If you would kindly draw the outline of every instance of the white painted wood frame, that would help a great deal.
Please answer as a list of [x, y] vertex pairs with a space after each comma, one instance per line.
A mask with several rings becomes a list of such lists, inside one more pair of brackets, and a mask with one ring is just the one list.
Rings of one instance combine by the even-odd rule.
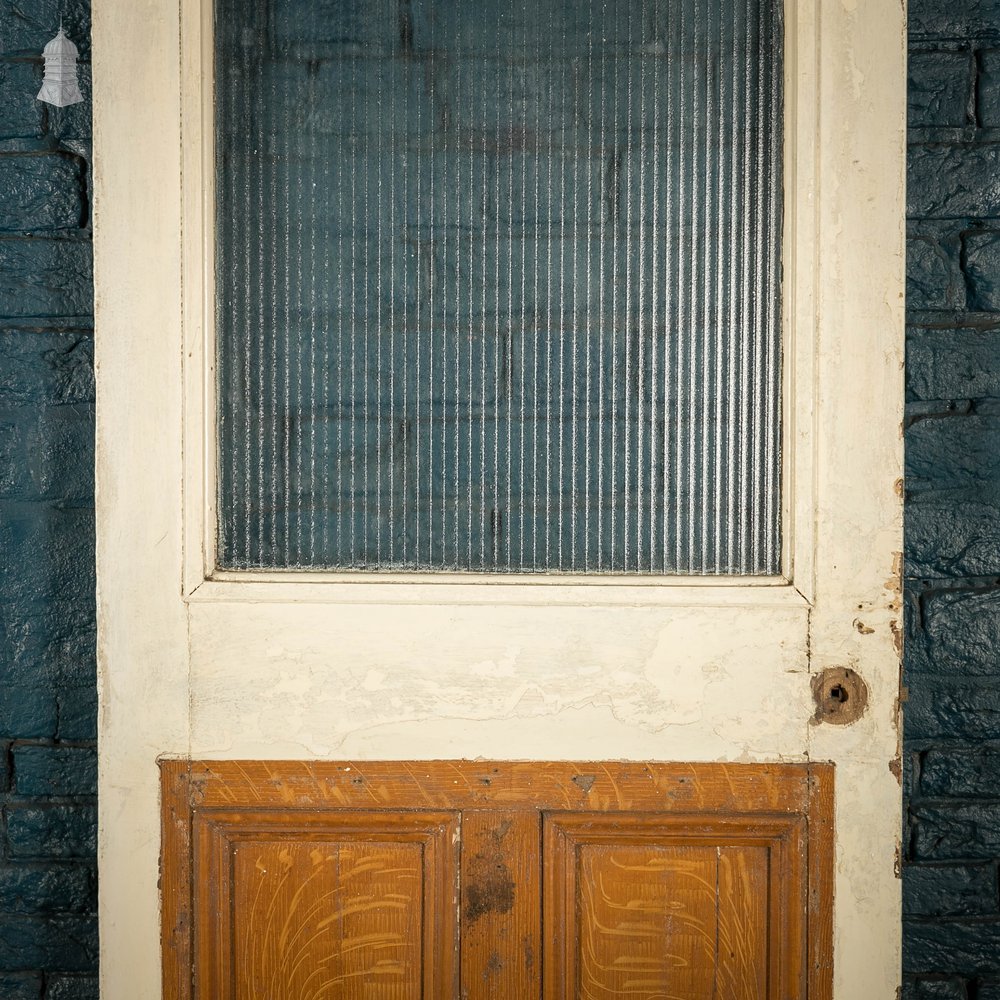
[[[102, 996], [107, 1000], [159, 998], [158, 757], [360, 759], [434, 758], [702, 760], [833, 760], [837, 766], [836, 1000], [891, 1000], [899, 979], [900, 903], [896, 872], [900, 820], [898, 771], [905, 135], [905, 9], [898, 0], [787, 0], [784, 345], [784, 574], [773, 579], [523, 577], [220, 573], [214, 569], [214, 478], [212, 52], [210, 0], [94, 0], [95, 228], [98, 391], [98, 591], [100, 683], [100, 821]], [[850, 728], [814, 725], [811, 679], [827, 667], [853, 667], [871, 689], [868, 712]]]

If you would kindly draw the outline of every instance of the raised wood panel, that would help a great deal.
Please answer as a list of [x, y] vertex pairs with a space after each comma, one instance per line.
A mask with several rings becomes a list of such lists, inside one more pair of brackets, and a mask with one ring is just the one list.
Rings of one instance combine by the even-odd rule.
[[640, 1000], [805, 1000], [808, 994], [806, 959], [808, 918], [807, 857], [803, 818], [766, 815], [671, 816], [631, 813], [554, 813], [544, 817], [545, 876], [543, 934], [546, 1000], [602, 1000], [625, 995]]
[[164, 762], [163, 769], [164, 1000], [593, 1000], [829, 1000], [832, 992], [832, 766], [432, 762], [426, 763]]
[[285, 839], [275, 842], [247, 842], [234, 844], [232, 863], [233, 897], [232, 946], [236, 1000], [259, 1000], [264, 997], [286, 1000], [331, 1000], [335, 997], [360, 996], [390, 1000], [421, 996], [421, 898], [424, 885], [423, 861], [419, 844], [301, 843]]
[[451, 996], [456, 982], [457, 813], [330, 812], [308, 815], [280, 812], [210, 812], [194, 815], [196, 944], [195, 996], [209, 1000], [418, 1000], [422, 997]]

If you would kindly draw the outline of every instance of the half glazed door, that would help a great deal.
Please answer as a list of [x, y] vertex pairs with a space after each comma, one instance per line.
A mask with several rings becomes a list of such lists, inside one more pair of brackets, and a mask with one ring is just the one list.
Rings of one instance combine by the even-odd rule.
[[[891, 998], [898, 980], [899, 687], [904, 15], [899, 3], [795, 0], [462, 3], [428, 0], [329, 3], [94, 0], [97, 276], [103, 988], [105, 997], [261, 997], [617, 996]], [[412, 950], [405, 962], [372, 944], [388, 928]]]

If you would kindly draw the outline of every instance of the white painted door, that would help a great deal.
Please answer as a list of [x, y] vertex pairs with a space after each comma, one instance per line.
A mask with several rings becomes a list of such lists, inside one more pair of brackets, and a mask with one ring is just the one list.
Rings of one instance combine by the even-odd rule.
[[[784, 573], [766, 578], [463, 577], [220, 572], [214, 557], [214, 346], [211, 8], [198, 0], [140, 6], [121, 0], [95, 0], [96, 265], [98, 332], [98, 533], [101, 693], [101, 922], [103, 996], [113, 999], [159, 997], [157, 757], [379, 759], [458, 758], [836, 762], [835, 998], [894, 997], [898, 977], [899, 895], [895, 872], [899, 822], [898, 701], [903, 278], [904, 26], [900, 4], [788, 0], [786, 15]], [[867, 710], [852, 726], [819, 724], [814, 689], [827, 669], [855, 671], [867, 685]]]

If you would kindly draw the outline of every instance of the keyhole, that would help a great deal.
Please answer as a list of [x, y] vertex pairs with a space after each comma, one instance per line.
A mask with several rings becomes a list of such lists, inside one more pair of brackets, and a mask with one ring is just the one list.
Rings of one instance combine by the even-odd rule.
[[843, 686], [838, 684], [833, 686], [830, 690], [830, 699], [841, 704], [847, 703], [849, 696], [847, 691]]

